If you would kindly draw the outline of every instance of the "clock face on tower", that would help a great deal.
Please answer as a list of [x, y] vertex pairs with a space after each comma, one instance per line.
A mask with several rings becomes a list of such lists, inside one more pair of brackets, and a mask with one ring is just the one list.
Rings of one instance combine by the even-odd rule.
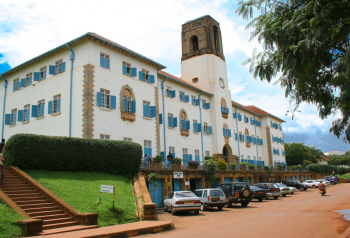
[[225, 84], [223, 79], [221, 78], [219, 78], [219, 83], [220, 87], [224, 89], [225, 88]]

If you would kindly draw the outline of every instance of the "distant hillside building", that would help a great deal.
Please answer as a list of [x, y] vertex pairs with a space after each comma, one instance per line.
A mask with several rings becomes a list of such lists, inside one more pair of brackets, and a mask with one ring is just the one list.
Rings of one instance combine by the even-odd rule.
[[323, 153], [328, 156], [331, 155], [336, 155], [340, 156], [341, 155], [345, 155], [345, 152], [339, 151], [331, 151]]
[[222, 45], [220, 24], [208, 15], [182, 24], [182, 44], [181, 79], [164, 71], [166, 67], [157, 62], [94, 33], [87, 33], [19, 65], [2, 74], [0, 98], [0, 109], [2, 121], [2, 138], [7, 138], [18, 133], [30, 133], [55, 136], [70, 136], [74, 137], [133, 141], [142, 145], [145, 153], [152, 156], [171, 153], [175, 156], [183, 159], [182, 163], [187, 164], [191, 159], [203, 163], [204, 156], [212, 156], [230, 161], [236, 161], [265, 165], [286, 164], [282, 124], [283, 120], [255, 106], [245, 106], [231, 100], [225, 59]]
[[328, 164], [330, 160], [326, 157], [321, 155], [321, 159], [318, 159], [318, 164], [324, 164], [328, 165]]

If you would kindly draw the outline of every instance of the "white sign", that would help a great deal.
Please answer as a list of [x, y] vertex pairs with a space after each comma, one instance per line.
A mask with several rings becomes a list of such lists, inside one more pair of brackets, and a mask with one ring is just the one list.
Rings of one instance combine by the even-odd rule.
[[102, 185], [101, 184], [101, 188], [100, 192], [110, 193], [114, 194], [114, 191], [115, 187], [114, 186]]
[[189, 181], [185, 181], [185, 184], [186, 186], [191, 184], [190, 183]]
[[174, 170], [173, 175], [174, 179], [182, 179], [183, 177], [183, 172], [175, 171]]

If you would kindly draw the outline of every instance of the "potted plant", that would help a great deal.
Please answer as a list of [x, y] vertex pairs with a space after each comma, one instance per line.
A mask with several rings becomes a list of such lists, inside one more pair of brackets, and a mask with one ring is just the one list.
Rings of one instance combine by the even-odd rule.
[[266, 171], [270, 171], [270, 170], [269, 166], [264, 166], [264, 170]]
[[227, 164], [225, 160], [223, 159], [219, 159], [217, 163], [218, 163], [218, 169], [221, 170], [226, 170], [227, 168]]
[[284, 171], [287, 166], [285, 165], [287, 164], [283, 164], [281, 167], [283, 171]]
[[189, 168], [192, 169], [197, 169], [199, 165], [199, 162], [195, 161], [188, 161]]
[[181, 167], [182, 159], [175, 157], [177, 158], [172, 158], [171, 162], [172, 164], [172, 169], [180, 169]]
[[249, 163], [248, 165], [249, 171], [254, 171], [255, 167], [255, 164], [253, 164]]
[[162, 156], [160, 155], [156, 155], [156, 157], [152, 158], [151, 164], [151, 168], [154, 169], [161, 169], [161, 164], [163, 160]]
[[295, 165], [291, 166], [292, 170], [292, 171], [296, 171], [296, 170], [298, 166]]
[[257, 165], [257, 171], [261, 171], [262, 169], [262, 165], [258, 164], [260, 165]]
[[246, 169], [247, 164], [248, 166], [248, 162], [242, 162], [240, 165], [240, 169], [245, 171]]
[[280, 164], [279, 163], [276, 167], [277, 169], [277, 171], [281, 171], [281, 169], [282, 165]]
[[236, 162], [233, 162], [229, 163], [229, 166], [230, 170], [236, 170], [237, 166], [237, 163]]
[[205, 162], [207, 160], [214, 159], [214, 157], [210, 156], [205, 156], [204, 158]]

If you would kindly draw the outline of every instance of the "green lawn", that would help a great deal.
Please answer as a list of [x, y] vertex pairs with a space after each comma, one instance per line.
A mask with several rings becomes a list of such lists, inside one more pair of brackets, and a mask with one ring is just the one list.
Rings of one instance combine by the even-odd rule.
[[[98, 220], [98, 226], [105, 226], [137, 221], [135, 214], [135, 199], [133, 195], [133, 190], [131, 180], [124, 177], [102, 173], [90, 172], [62, 172], [27, 170], [26, 173], [27, 173], [48, 189], [61, 198], [81, 213], [99, 213]], [[112, 210], [113, 204], [113, 194], [106, 193], [102, 193], [102, 203], [100, 204], [100, 185], [108, 185], [115, 186], [115, 206], [116, 210]]]
[[347, 179], [350, 179], [350, 175], [349, 174], [345, 174], [343, 175], [336, 175], [340, 178]]
[[21, 228], [17, 225], [17, 221], [20, 220], [24, 220], [25, 218], [18, 214], [11, 208], [1, 203], [0, 204], [0, 238], [8, 238], [23, 237], [24, 235], [22, 232]]

